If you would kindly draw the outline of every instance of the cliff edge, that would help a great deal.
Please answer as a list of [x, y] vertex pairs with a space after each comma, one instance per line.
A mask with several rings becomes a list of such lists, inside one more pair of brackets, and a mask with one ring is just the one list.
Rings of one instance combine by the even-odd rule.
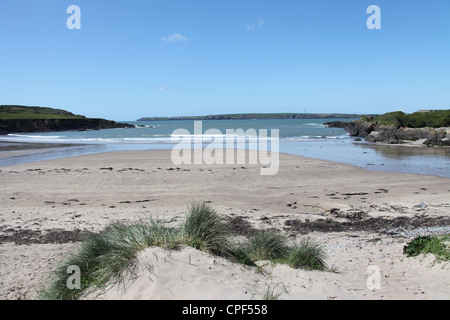
[[134, 128], [134, 125], [127, 124], [99, 118], [87, 118], [83, 116], [74, 114], [64, 110], [59, 109], [36, 107], [32, 107], [9, 105], [2, 105], [0, 108], [0, 135], [15, 133], [48, 132], [59, 131], [75, 131], [95, 130], [117, 128]]

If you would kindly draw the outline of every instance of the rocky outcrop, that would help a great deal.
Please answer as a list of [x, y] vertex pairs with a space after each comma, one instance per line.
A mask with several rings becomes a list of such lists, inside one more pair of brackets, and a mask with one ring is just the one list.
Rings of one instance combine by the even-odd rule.
[[343, 121], [336, 121], [324, 123], [329, 127], [343, 128], [349, 132], [350, 136], [365, 138], [366, 141], [373, 142], [378, 142], [392, 144], [400, 144], [413, 141], [421, 141], [424, 145], [431, 146], [450, 146], [450, 132], [449, 128], [397, 128], [393, 126], [386, 126], [380, 125], [376, 122], [364, 121], [358, 121], [347, 122]]
[[15, 119], [17, 120], [8, 119], [0, 120], [0, 134], [19, 133], [43, 132], [64, 131], [74, 131], [95, 130], [117, 128], [133, 128], [134, 126], [129, 124], [119, 123], [110, 120], [90, 118], [82, 118], [78, 119]]
[[447, 135], [447, 128], [401, 128], [397, 129], [392, 127], [378, 127], [378, 128], [365, 137], [367, 141], [372, 142], [380, 142], [392, 144], [399, 144], [403, 143], [407, 141], [417, 141], [422, 140], [424, 145], [437, 146], [441, 146], [450, 145], [449, 141], [449, 137]]
[[348, 122], [344, 121], [335, 121], [331, 122], [327, 122], [323, 124], [329, 127], [339, 128], [343, 128], [349, 132], [350, 136], [355, 137], [365, 137], [371, 133], [376, 127], [374, 123], [357, 121]]

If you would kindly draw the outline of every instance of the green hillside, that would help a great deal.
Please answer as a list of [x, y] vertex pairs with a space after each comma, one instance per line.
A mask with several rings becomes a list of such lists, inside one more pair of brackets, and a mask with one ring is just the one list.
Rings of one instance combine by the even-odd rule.
[[61, 109], [57, 109], [42, 107], [32, 107], [12, 105], [0, 105], [0, 119], [5, 120], [13, 120], [26, 119], [30, 120], [39, 119], [84, 119], [84, 116], [76, 115], [67, 111]]
[[427, 110], [425, 111], [420, 111], [409, 114], [400, 111], [387, 113], [385, 114], [373, 117], [363, 117], [363, 121], [364, 120], [372, 122], [377, 122], [382, 125], [393, 126], [397, 128], [404, 127], [415, 128], [430, 127], [434, 128], [443, 127], [450, 127], [450, 110]]

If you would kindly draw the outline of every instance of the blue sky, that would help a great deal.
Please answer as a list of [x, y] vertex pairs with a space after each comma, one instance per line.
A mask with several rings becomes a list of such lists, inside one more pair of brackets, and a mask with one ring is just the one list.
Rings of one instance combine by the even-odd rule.
[[[145, 116], [166, 116], [264, 112], [308, 112], [381, 113], [398, 110], [409, 112], [427, 108], [450, 109], [450, 0], [419, 1], [347, 0], [288, 0], [269, 1], [261, 0], [141, 0], [119, 1], [89, 0], [52, 0], [46, 1], [0, 0], [0, 104], [15, 104], [61, 108], [83, 115], [118, 120], [133, 120]], [[77, 5], [81, 10], [81, 30], [69, 30], [65, 24], [70, 15], [65, 12], [70, 5]], [[381, 30], [369, 30], [365, 24], [370, 15], [366, 11], [371, 4], [381, 8]]]

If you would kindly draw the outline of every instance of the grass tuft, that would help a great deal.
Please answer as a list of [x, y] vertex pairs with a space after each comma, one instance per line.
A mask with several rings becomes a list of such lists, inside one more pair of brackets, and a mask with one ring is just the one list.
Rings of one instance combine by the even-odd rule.
[[271, 260], [276, 259], [283, 256], [288, 247], [287, 246], [287, 238], [282, 235], [281, 233], [276, 230], [270, 229], [272, 230], [258, 230], [253, 233], [246, 244], [244, 244], [243, 251], [247, 253], [248, 257], [254, 261], [267, 260]]
[[324, 251], [321, 246], [316, 243], [312, 242], [308, 239], [304, 239], [301, 243], [290, 248], [286, 252], [284, 259], [286, 264], [293, 268], [299, 268], [309, 270], [325, 270], [326, 266], [325, 261], [326, 255]]
[[324, 270], [327, 268], [325, 263], [326, 255], [322, 247], [318, 244], [313, 242], [308, 239], [303, 240], [298, 244], [288, 245], [288, 239], [277, 230], [257, 230], [247, 241], [237, 246], [234, 250], [234, 256], [237, 261], [246, 265], [254, 266], [256, 261], [268, 260], [274, 263], [286, 264], [293, 268], [299, 268], [307, 270]]
[[200, 250], [222, 256], [229, 256], [232, 250], [232, 247], [229, 238], [231, 234], [229, 226], [217, 212], [205, 203], [195, 203], [189, 207], [188, 215], [185, 221], [182, 231], [183, 242], [188, 245]]
[[269, 284], [267, 288], [267, 289], [263, 295], [262, 298], [262, 300], [270, 301], [271, 300], [278, 300], [282, 293], [281, 291], [275, 291], [276, 288], [272, 287]]

